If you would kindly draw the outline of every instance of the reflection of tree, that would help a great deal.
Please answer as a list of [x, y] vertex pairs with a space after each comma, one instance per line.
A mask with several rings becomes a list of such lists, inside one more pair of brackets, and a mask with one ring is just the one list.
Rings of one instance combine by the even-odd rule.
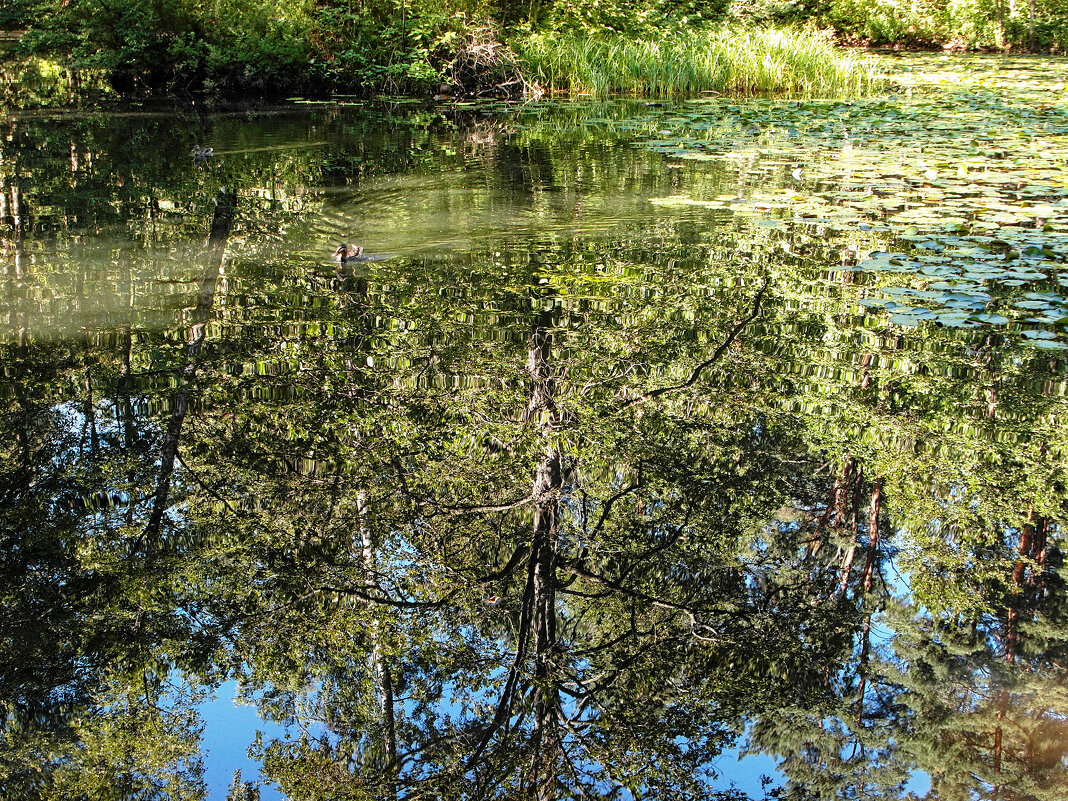
[[[198, 700], [167, 679], [172, 667], [196, 665], [205, 633], [187, 618], [195, 604], [167, 576], [150, 570], [129, 551], [128, 504], [132, 515], [137, 490], [148, 485], [151, 474], [136, 447], [129, 448], [120, 428], [103, 425], [95, 448], [83, 450], [76, 404], [56, 404], [52, 395], [74, 353], [63, 354], [50, 347], [30, 348], [27, 363], [8, 355], [5, 363], [21, 373], [20, 390], [3, 414], [5, 439], [0, 528], [3, 617], [0, 630], [0, 783], [11, 798], [110, 797], [124, 787], [129, 797], [162, 798], [201, 793], [196, 720], [192, 707]], [[59, 369], [41, 376], [41, 363], [59, 364]], [[169, 558], [164, 569], [179, 571], [180, 563]], [[83, 372], [75, 361], [72, 374]]]
[[[690, 173], [659, 174], [591, 129], [575, 134], [576, 148], [561, 148], [537, 129], [503, 130], [485, 144], [479, 182], [458, 168], [456, 186], [407, 198], [404, 214], [443, 215], [455, 226], [518, 207], [552, 219], [546, 229], [451, 258], [399, 258], [332, 273], [288, 256], [261, 263], [291, 216], [276, 198], [260, 206], [222, 194], [192, 301], [159, 332], [135, 315], [117, 322], [119, 333], [5, 348], [2, 495], [3, 575], [3, 770], [27, 786], [35, 758], [56, 786], [95, 788], [122, 781], [162, 797], [164, 773], [196, 795], [194, 698], [166, 702], [167, 678], [237, 676], [264, 714], [292, 724], [297, 737], [262, 744], [267, 770], [298, 798], [712, 797], [710, 760], [752, 720], [748, 747], [778, 755], [795, 797], [892, 796], [914, 766], [930, 772], [942, 797], [964, 797], [983, 781], [1003, 797], [1057, 797], [1062, 618], [1058, 551], [1064, 433], [1053, 391], [1026, 391], [1045, 370], [989, 337], [974, 356], [945, 331], [908, 337], [864, 333], [841, 323], [842, 281], [830, 292], [806, 263], [832, 246], [738, 225], [710, 234], [696, 218], [649, 217], [644, 198], [633, 230], [587, 237], [622, 181], [661, 191]], [[433, 173], [453, 134], [424, 127], [394, 153], [394, 139], [352, 135], [326, 165], [296, 156], [250, 156], [233, 171], [267, 180], [291, 170], [294, 183], [368, 181], [386, 169]], [[182, 217], [181, 232], [162, 236], [159, 196], [217, 189], [222, 171], [153, 176], [151, 165], [90, 203], [92, 228], [119, 225], [116, 207], [144, 211], [144, 239], [202, 235], [203, 218]], [[102, 176], [72, 156], [72, 174], [16, 187], [28, 232], [40, 231], [43, 187], [101, 189]], [[892, 596], [888, 556], [911, 565], [916, 601]], [[32, 263], [43, 285], [62, 285], [68, 254]], [[118, 284], [133, 287], [146, 268], [121, 255]], [[225, 284], [218, 280], [223, 229], [230, 229]], [[308, 200], [309, 220], [344, 201]], [[71, 133], [42, 147], [70, 153]], [[984, 386], [1001, 381], [993, 407]], [[973, 359], [990, 375], [974, 383]]]
[[[1059, 671], [1045, 667], [1057, 659], [1059, 616], [1051, 607], [1039, 614], [1034, 598], [1050, 602], [1058, 594], [1035, 589], [1057, 575], [1047, 570], [1049, 537], [1057, 525], [1033, 510], [1039, 504], [1047, 515], [1062, 516], [1063, 493], [1051, 453], [1063, 453], [1063, 436], [1053, 398], [1016, 396], [1004, 404], [1053, 409], [1052, 419], [1037, 424], [1038, 442], [997, 441], [998, 431], [985, 396], [955, 378], [934, 383], [920, 370], [917, 377], [897, 376], [885, 368], [872, 375], [870, 357], [860, 377], [860, 393], [838, 390], [838, 407], [819, 406], [811, 414], [817, 443], [842, 455], [838, 474], [810, 545], [809, 558], [822, 554], [832, 532], [843, 525], [849, 530], [835, 558], [824, 557], [825, 570], [843, 554], [839, 598], [863, 615], [851, 660], [842, 666], [832, 703], [760, 721], [751, 731], [750, 748], [779, 755], [793, 791], [829, 798], [852, 797], [863, 791], [880, 798], [900, 787], [912, 769], [924, 769], [932, 779], [931, 798], [966, 798], [989, 786], [992, 798], [1052, 798], [1064, 794], [1058, 772], [1041, 755], [1057, 749], [1044, 733], [1046, 716], [1059, 717]], [[910, 568], [914, 599], [887, 599], [871, 569], [896, 546], [885, 548], [877, 521], [884, 495], [905, 532], [903, 562]], [[864, 470], [880, 477], [872, 482], [867, 557], [857, 592], [851, 600], [846, 589], [855, 580], [860, 513], [856, 492]], [[1030, 645], [1039, 662], [1020, 665], [1023, 621], [1040, 618], [1042, 637]], [[1047, 487], [1035, 480], [1036, 473], [1047, 476]], [[880, 643], [873, 642], [873, 628], [881, 629]]]
[[[395, 748], [399, 782], [486, 797], [499, 793], [551, 798], [568, 789], [597, 795], [612, 787], [701, 795], [708, 764], [748, 703], [739, 688], [766, 698], [818, 689], [813, 660], [842, 648], [823, 618], [839, 619], [834, 606], [810, 607], [805, 588], [785, 585], [761, 565], [740, 563], [733, 554], [740, 527], [778, 502], [781, 489], [763, 487], [764, 471], [778, 468], [779, 435], [757, 420], [710, 425], [691, 420], [686, 407], [701, 402], [709, 373], [720, 369], [758, 311], [765, 289], [740, 289], [734, 320], [714, 295], [689, 301], [708, 308], [692, 325], [704, 326], [718, 312], [724, 332], [695, 347], [667, 318], [678, 316], [678, 297], [667, 293], [633, 321], [638, 340], [604, 314], [605, 329], [585, 328], [581, 349], [560, 324], [561, 309], [572, 302], [556, 294], [533, 297], [531, 310], [509, 300], [489, 302], [505, 342], [474, 335], [452, 297], [446, 315], [439, 296], [400, 293], [403, 323], [380, 328], [373, 351], [360, 335], [362, 368], [348, 392], [302, 393], [307, 402], [290, 407], [296, 439], [282, 447], [317, 454], [314, 482], [278, 477], [301, 501], [271, 505], [270, 542], [257, 546], [276, 568], [269, 591], [275, 607], [287, 606], [281, 631], [256, 630], [245, 642], [252, 654], [248, 686], [296, 687], [319, 675], [315, 697], [268, 691], [263, 707], [289, 717], [304, 703], [325, 729], [297, 743], [271, 745], [265, 759], [273, 775], [298, 795], [328, 777], [338, 792], [373, 792], [386, 765], [363, 732], [382, 731], [387, 755]], [[262, 469], [279, 447], [248, 430], [228, 434], [237, 452]], [[302, 358], [311, 383], [344, 359], [330, 346]], [[279, 659], [281, 643], [310, 639], [297, 681]], [[760, 669], [772, 666], [797, 679], [797, 690], [762, 687]], [[346, 506], [358, 522], [360, 547], [348, 557], [341, 541]], [[278, 557], [313, 532], [320, 545], [286, 566]], [[325, 419], [359, 436], [327, 441], [308, 421]], [[369, 664], [377, 677], [386, 653], [392, 693], [381, 679], [357, 679], [352, 667]], [[248, 477], [248, 490], [280, 499], [262, 474]], [[378, 314], [374, 292], [348, 312]], [[348, 779], [336, 766], [347, 753], [358, 766]], [[456, 379], [483, 375], [500, 377], [466, 386]], [[532, 330], [523, 339], [510, 332], [532, 318]], [[678, 353], [682, 364], [660, 363], [663, 353]], [[304, 510], [284, 524], [279, 509]], [[527, 365], [521, 374], [508, 361], [522, 355]], [[359, 636], [341, 621], [361, 618]], [[743, 676], [731, 679], [722, 670], [730, 662]], [[322, 605], [327, 589], [340, 606]], [[320, 470], [344, 463], [341, 476]]]
[[[134, 426], [128, 330], [117, 363], [101, 371], [87, 338], [82, 352], [37, 346], [7, 361], [21, 369], [3, 425], [14, 426], [5, 455], [2, 569], [6, 591], [0, 683], [0, 734], [6, 756], [0, 761], [2, 784], [12, 797], [193, 798], [203, 796], [195, 705], [201, 697], [168, 675], [174, 670], [202, 667], [214, 635], [197, 616], [199, 603], [180, 579], [189, 566], [175, 536], [165, 548], [160, 533], [189, 392], [187, 385], [177, 391], [157, 470], [148, 456], [145, 435]], [[181, 378], [192, 380], [234, 207], [224, 196], [212, 226], [198, 303]], [[53, 394], [68, 380], [77, 381], [84, 401], [67, 403]], [[115, 387], [115, 399], [94, 397], [100, 373]], [[40, 376], [41, 363], [52, 364], [51, 375]]]
[[189, 407], [190, 385], [195, 379], [200, 353], [206, 337], [206, 326], [211, 316], [217, 281], [224, 262], [226, 244], [233, 222], [236, 205], [236, 195], [232, 192], [222, 191], [218, 197], [204, 256], [204, 268], [198, 280], [197, 304], [192, 314], [192, 324], [189, 329], [185, 351], [187, 362], [181, 369], [180, 385], [171, 402], [172, 410], [160, 452], [160, 468], [150, 515], [141, 538], [151, 554], [158, 548], [163, 518], [167, 505], [182, 427]]
[[932, 794], [948, 798], [972, 797], [976, 777], [989, 789], [988, 798], [1063, 798], [1066, 787], [1061, 761], [1065, 758], [1063, 671], [1062, 599], [1048, 583], [1060, 584], [1057, 575], [1048, 570], [1049, 551], [1045, 541], [1046, 520], [1036, 520], [1003, 532], [1004, 551], [1017, 553], [1002, 582], [976, 582], [973, 591], [990, 610], [988, 614], [959, 616], [954, 627], [945, 615], [921, 623], [915, 632], [903, 636], [896, 649], [910, 669], [906, 672], [894, 666], [904, 690], [903, 701], [914, 711], [910, 746], [920, 765], [932, 775]]

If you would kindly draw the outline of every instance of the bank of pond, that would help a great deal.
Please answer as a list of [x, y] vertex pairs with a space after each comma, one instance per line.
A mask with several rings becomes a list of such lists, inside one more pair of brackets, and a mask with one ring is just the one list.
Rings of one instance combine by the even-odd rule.
[[810, 29], [747, 28], [738, 26], [674, 31], [670, 35], [638, 36], [615, 34], [526, 33], [503, 40], [499, 31], [491, 26], [475, 26], [454, 33], [438, 55], [403, 69], [340, 69], [332, 54], [325, 65], [312, 56], [287, 64], [209, 63], [189, 71], [154, 52], [146, 65], [122, 61], [113, 66], [95, 65], [95, 58], [76, 60], [43, 52], [20, 56], [14, 49], [2, 66], [5, 77], [0, 103], [13, 108], [90, 106], [102, 103], [167, 99], [214, 101], [280, 100], [288, 96], [323, 98], [341, 92], [364, 97], [405, 94], [453, 101], [495, 98], [534, 99], [558, 94], [583, 95], [691, 96], [703, 93], [746, 95], [777, 92], [806, 96], [841, 96], [867, 92], [885, 83], [876, 59], [858, 52], [837, 48], [829, 35]]

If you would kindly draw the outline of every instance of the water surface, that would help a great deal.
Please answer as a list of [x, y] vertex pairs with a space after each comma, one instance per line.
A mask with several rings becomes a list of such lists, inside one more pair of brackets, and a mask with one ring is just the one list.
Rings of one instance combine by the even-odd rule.
[[[242, 777], [283, 798], [1064, 798], [1067, 744], [1060, 518], [1065, 516], [1068, 122], [1060, 61], [915, 58], [903, 61], [896, 91], [852, 101], [698, 99], [664, 105], [629, 101], [430, 107], [417, 104], [306, 104], [254, 112], [199, 114], [188, 110], [9, 115], [0, 150], [2, 412], [0, 783], [18, 798], [224, 798], [227, 787], [204, 781], [201, 729], [208, 696], [234, 688], [265, 722]], [[776, 766], [763, 791], [736, 754], [762, 755]], [[363, 245], [367, 259], [337, 265], [330, 256], [341, 242]]]

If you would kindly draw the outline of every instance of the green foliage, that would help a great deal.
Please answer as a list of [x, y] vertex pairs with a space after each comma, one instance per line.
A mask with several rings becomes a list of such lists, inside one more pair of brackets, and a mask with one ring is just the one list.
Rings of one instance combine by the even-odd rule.
[[832, 28], [843, 39], [851, 42], [908, 47], [970, 49], [1011, 49], [1021, 51], [1063, 53], [1068, 43], [1068, 5], [1062, 0], [1037, 0], [1033, 3], [985, 2], [981, 0], [952, 0], [948, 2], [933, 0], [911, 0], [907, 2], [887, 0], [761, 0], [755, 3], [735, 3], [731, 10], [731, 15], [754, 22], [804, 22]]
[[879, 0], [869, 3], [862, 0], [829, 0], [821, 10], [821, 19], [843, 34], [875, 44], [945, 44], [968, 48], [997, 46], [1000, 30], [993, 15], [994, 7], [979, 0], [957, 0], [947, 3], [934, 0], [918, 0], [903, 5], [891, 0]]
[[[556, 0], [526, 3], [511, 0], [330, 0], [326, 1], [236, 0], [17, 0], [0, 10], [0, 26], [26, 26], [30, 31], [18, 47], [22, 52], [62, 61], [64, 67], [102, 69], [121, 92], [143, 94], [211, 92], [226, 95], [344, 92], [434, 93], [442, 85], [474, 95], [502, 85], [517, 86], [523, 73], [549, 87], [579, 91], [684, 94], [702, 91], [788, 91], [838, 94], [862, 90], [871, 77], [857, 60], [842, 55], [809, 28], [820, 27], [847, 41], [883, 45], [1064, 51], [1068, 45], [1068, 0], [1037, 0], [1031, 5], [975, 1], [897, 0], [775, 0], [731, 5], [725, 0], [607, 0], [591, 3]], [[758, 26], [805, 25], [805, 31], [769, 32]], [[517, 63], [506, 42], [521, 50], [524, 63]], [[460, 63], [466, 58], [475, 67], [464, 72]], [[47, 104], [24, 94], [21, 102]]]
[[311, 55], [313, 45], [308, 40], [307, 32], [310, 21], [308, 3], [285, 3], [280, 6], [272, 0], [254, 3], [237, 0], [221, 0], [213, 5], [213, 13], [205, 26], [206, 54], [199, 42], [189, 39], [183, 42], [178, 62], [185, 74], [194, 74], [197, 68], [204, 70], [207, 86], [228, 93], [238, 90], [250, 89], [262, 93], [299, 87], [306, 82], [306, 64]]
[[407, 0], [375, 0], [357, 5], [326, 4], [315, 10], [310, 35], [314, 48], [310, 66], [324, 84], [345, 90], [376, 89], [380, 91], [426, 93], [434, 91], [447, 80], [456, 56], [469, 34], [481, 26], [482, 12], [479, 3], [455, 4], [433, 0], [412, 3]]
[[[311, 91], [371, 91], [431, 93], [444, 83], [457, 90], [475, 93], [514, 82], [529, 67], [542, 82], [559, 89], [689, 93], [702, 90], [842, 92], [867, 81], [855, 62], [838, 58], [825, 39], [811, 33], [781, 33], [709, 28], [726, 11], [720, 0], [691, 0], [681, 5], [655, 0], [517, 6], [470, 0], [371, 0], [362, 3], [280, 4], [275, 0], [202, 4], [184, 0], [74, 0], [54, 3], [36, 18], [21, 48], [28, 52], [65, 54], [73, 65], [105, 70], [120, 91], [146, 93], [211, 91], [224, 94]], [[509, 38], [518, 45], [527, 64], [520, 65], [503, 43]], [[516, 32], [506, 37], [492, 20], [511, 22]]]
[[272, 0], [250, 3], [221, 1], [206, 5], [178, 0], [131, 0], [111, 4], [98, 0], [75, 0], [56, 4], [37, 20], [21, 44], [24, 50], [68, 53], [74, 66], [106, 69], [119, 89], [132, 92], [195, 91], [205, 86], [231, 90], [281, 91], [296, 86], [303, 79], [310, 46], [307, 37], [308, 19], [304, 5], [285, 4], [284, 9]]
[[448, 78], [460, 53], [475, 31], [494, 30], [486, 22], [488, 10], [480, 3], [457, 4], [435, 0], [375, 0], [363, 3], [280, 3], [275, 0], [257, 0], [251, 3], [222, 0], [208, 4], [179, 0], [123, 0], [117, 4], [94, 0], [57, 2], [37, 18], [21, 45], [23, 51], [64, 54], [74, 66], [104, 69], [121, 91], [143, 93], [212, 91], [219, 94], [342, 91], [434, 92]]
[[666, 30], [684, 31], [697, 27], [703, 27], [725, 16], [729, 0], [603, 0], [592, 2], [572, 2], [568, 0], [553, 0], [547, 5], [533, 8], [528, 23], [538, 31], [562, 33], [574, 35], [619, 34], [646, 37], [662, 36]]
[[40, 0], [6, 0], [0, 6], [0, 31], [11, 30], [16, 30], [29, 23], [40, 13]]
[[1033, 18], [1029, 14], [1019, 13], [1005, 21], [1005, 39], [1017, 49], [1064, 54], [1068, 51], [1068, 3], [1063, 0], [1035, 0], [1034, 7], [1036, 12]]

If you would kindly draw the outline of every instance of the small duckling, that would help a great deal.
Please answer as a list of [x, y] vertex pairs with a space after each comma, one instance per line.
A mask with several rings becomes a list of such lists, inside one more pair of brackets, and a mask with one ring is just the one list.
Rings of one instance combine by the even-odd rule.
[[363, 246], [354, 246], [346, 244], [342, 244], [334, 251], [333, 255], [336, 260], [343, 264], [348, 262], [363, 261]]

